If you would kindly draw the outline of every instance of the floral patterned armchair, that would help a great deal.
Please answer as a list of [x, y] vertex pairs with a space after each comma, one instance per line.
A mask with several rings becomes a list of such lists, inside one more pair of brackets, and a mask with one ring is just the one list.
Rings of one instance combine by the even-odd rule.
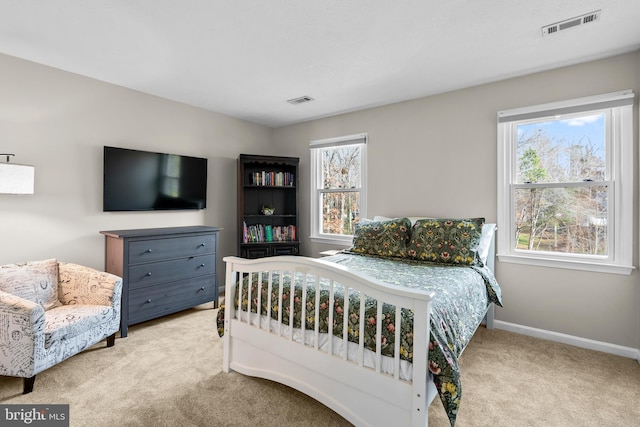
[[122, 281], [120, 277], [83, 266], [50, 260], [0, 266], [0, 375], [24, 378], [24, 394], [32, 392], [36, 374], [107, 338], [107, 347], [114, 346], [116, 333], [120, 327], [120, 312]]

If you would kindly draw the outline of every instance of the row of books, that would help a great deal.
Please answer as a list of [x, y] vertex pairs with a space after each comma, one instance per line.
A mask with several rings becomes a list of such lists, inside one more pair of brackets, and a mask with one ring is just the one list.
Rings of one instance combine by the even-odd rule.
[[264, 225], [260, 224], [247, 226], [246, 223], [243, 223], [243, 243], [250, 243], [274, 242], [285, 241], [296, 241], [297, 239], [295, 225], [283, 226], [278, 226]]
[[251, 185], [262, 186], [294, 186], [294, 174], [289, 172], [260, 171], [262, 172], [255, 172], [251, 174]]

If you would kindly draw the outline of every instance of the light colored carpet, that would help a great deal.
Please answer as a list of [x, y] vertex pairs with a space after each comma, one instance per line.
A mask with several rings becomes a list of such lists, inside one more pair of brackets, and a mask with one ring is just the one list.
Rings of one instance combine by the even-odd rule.
[[[109, 349], [104, 342], [38, 375], [33, 394], [21, 395], [22, 379], [0, 377], [0, 402], [4, 404], [25, 403], [43, 404], [70, 403], [70, 426], [112, 426], [345, 426], [350, 425], [334, 412], [299, 392], [273, 382], [222, 372], [222, 340], [215, 332], [215, 310], [204, 306], [131, 327], [127, 339], [116, 339], [116, 345]], [[457, 426], [636, 426], [640, 418], [640, 366], [637, 361], [501, 331], [480, 328], [461, 358], [463, 397]], [[437, 398], [429, 409], [430, 425], [446, 427], [450, 425]]]

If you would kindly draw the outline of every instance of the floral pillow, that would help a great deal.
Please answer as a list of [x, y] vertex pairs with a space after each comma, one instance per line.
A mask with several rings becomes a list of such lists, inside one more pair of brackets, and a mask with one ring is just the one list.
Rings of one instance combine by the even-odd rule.
[[10, 264], [0, 266], [0, 290], [23, 298], [39, 304], [46, 310], [62, 305], [58, 298], [58, 264], [56, 258], [43, 261], [37, 261], [19, 264]]
[[464, 219], [420, 219], [415, 222], [412, 229], [410, 242], [408, 248], [408, 256], [415, 259], [439, 263], [463, 265], [474, 265], [480, 262], [477, 251], [481, 235], [481, 231], [485, 218], [466, 218]]
[[407, 250], [407, 246], [410, 236], [411, 224], [408, 218], [396, 218], [381, 221], [361, 220], [356, 224], [352, 247], [350, 249], [351, 252], [365, 255], [374, 255], [386, 257], [395, 257], [406, 258], [408, 254]]

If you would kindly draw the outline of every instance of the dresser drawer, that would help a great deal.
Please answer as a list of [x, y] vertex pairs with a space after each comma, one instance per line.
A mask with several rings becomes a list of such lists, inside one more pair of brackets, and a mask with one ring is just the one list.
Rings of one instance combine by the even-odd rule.
[[205, 275], [215, 274], [216, 267], [215, 262], [215, 258], [212, 254], [188, 258], [183, 258], [166, 261], [162, 261], [130, 266], [128, 277], [129, 289], [133, 289], [153, 285], [157, 283], [172, 281]]
[[133, 290], [129, 292], [129, 323], [136, 323], [182, 310], [207, 302], [214, 300], [214, 288], [215, 278], [212, 276], [203, 276], [187, 280], [165, 283], [159, 285]]
[[216, 234], [209, 234], [207, 235], [192, 236], [133, 241], [129, 243], [129, 264], [135, 264], [188, 256], [195, 256], [214, 253], [216, 244]]

